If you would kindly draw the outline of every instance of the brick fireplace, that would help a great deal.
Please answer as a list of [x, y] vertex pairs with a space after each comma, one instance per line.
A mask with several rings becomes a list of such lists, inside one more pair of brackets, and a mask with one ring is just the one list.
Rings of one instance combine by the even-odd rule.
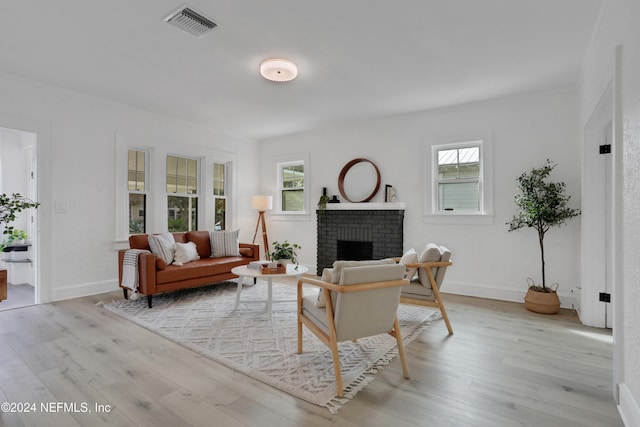
[[336, 260], [349, 260], [380, 259], [390, 257], [401, 257], [403, 249], [403, 237], [404, 203], [343, 203], [334, 205], [329, 204], [323, 212], [317, 212], [317, 274], [321, 276], [323, 268], [331, 267]]

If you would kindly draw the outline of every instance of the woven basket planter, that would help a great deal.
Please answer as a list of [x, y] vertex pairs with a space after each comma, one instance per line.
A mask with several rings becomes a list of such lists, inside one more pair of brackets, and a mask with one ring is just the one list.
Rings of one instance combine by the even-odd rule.
[[525, 299], [525, 307], [530, 311], [542, 314], [555, 314], [559, 312], [560, 306], [560, 301], [556, 291], [548, 292], [540, 292], [529, 289], [526, 294]]

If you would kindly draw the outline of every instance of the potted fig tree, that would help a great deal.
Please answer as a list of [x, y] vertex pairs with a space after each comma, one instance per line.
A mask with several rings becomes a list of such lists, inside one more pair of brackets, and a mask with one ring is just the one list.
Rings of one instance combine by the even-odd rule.
[[37, 208], [40, 204], [22, 196], [21, 194], [15, 193], [10, 196], [4, 193], [0, 195], [0, 227], [3, 227], [3, 235], [12, 235], [14, 230], [12, 225], [8, 225], [16, 219], [16, 215], [26, 209], [33, 208]]
[[544, 165], [524, 173], [517, 178], [519, 192], [515, 196], [515, 203], [517, 210], [511, 221], [506, 223], [509, 227], [509, 231], [514, 231], [523, 228], [533, 228], [537, 233], [540, 250], [541, 262], [541, 284], [537, 284], [529, 278], [529, 286], [525, 299], [525, 307], [531, 311], [547, 314], [553, 314], [558, 312], [560, 307], [560, 301], [557, 295], [557, 283], [548, 287], [545, 272], [545, 256], [544, 237], [551, 227], [559, 227], [572, 218], [580, 215], [580, 210], [573, 208], [569, 206], [570, 196], [565, 194], [566, 186], [565, 182], [551, 182], [548, 177], [557, 165], [548, 159]]

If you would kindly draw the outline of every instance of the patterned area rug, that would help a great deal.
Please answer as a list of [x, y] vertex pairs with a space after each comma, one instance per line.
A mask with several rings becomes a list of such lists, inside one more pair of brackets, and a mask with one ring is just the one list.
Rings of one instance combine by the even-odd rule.
[[[296, 290], [293, 284], [273, 284], [273, 318], [268, 320], [263, 303], [241, 303], [238, 309], [234, 309], [237, 283], [229, 281], [206, 287], [155, 295], [153, 309], [148, 309], [146, 299], [113, 301], [104, 307], [158, 334], [193, 350], [217, 362], [311, 403], [328, 408], [333, 413], [370, 382], [377, 371], [389, 363], [398, 354], [395, 339], [388, 334], [362, 339], [356, 343], [346, 342], [339, 345], [345, 395], [344, 400], [335, 396], [335, 379], [331, 351], [304, 327], [303, 354], [297, 354]], [[398, 314], [405, 345], [409, 343], [437, 317], [437, 312], [418, 307], [401, 305]], [[245, 287], [242, 292], [242, 300], [266, 300], [267, 286], [260, 282], [256, 286]], [[304, 291], [317, 293], [317, 289], [309, 289]], [[274, 302], [278, 300], [295, 300], [290, 302]]]

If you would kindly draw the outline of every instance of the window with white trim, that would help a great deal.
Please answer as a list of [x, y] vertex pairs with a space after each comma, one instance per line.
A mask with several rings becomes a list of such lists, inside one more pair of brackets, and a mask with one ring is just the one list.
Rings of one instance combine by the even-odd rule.
[[127, 172], [127, 182], [128, 200], [129, 206], [128, 210], [129, 214], [129, 234], [139, 234], [146, 233], [146, 207], [148, 187], [148, 176], [147, 169], [148, 157], [146, 151], [134, 149], [128, 149]]
[[287, 162], [278, 164], [278, 183], [279, 207], [282, 212], [297, 212], [301, 213], [306, 212], [305, 181], [305, 163], [302, 159], [297, 161]]
[[467, 212], [481, 212], [482, 201], [481, 140], [472, 142], [435, 147], [433, 159], [435, 163], [433, 168], [436, 172], [435, 181], [436, 207], [438, 212], [462, 211]]
[[213, 193], [214, 215], [214, 230], [220, 231], [221, 230], [226, 230], [227, 218], [227, 200], [228, 194], [227, 185], [228, 181], [227, 176], [227, 166], [225, 163], [213, 162]]
[[196, 230], [198, 226], [198, 159], [167, 155], [166, 158], [166, 190], [167, 194], [168, 232], [179, 232]]

